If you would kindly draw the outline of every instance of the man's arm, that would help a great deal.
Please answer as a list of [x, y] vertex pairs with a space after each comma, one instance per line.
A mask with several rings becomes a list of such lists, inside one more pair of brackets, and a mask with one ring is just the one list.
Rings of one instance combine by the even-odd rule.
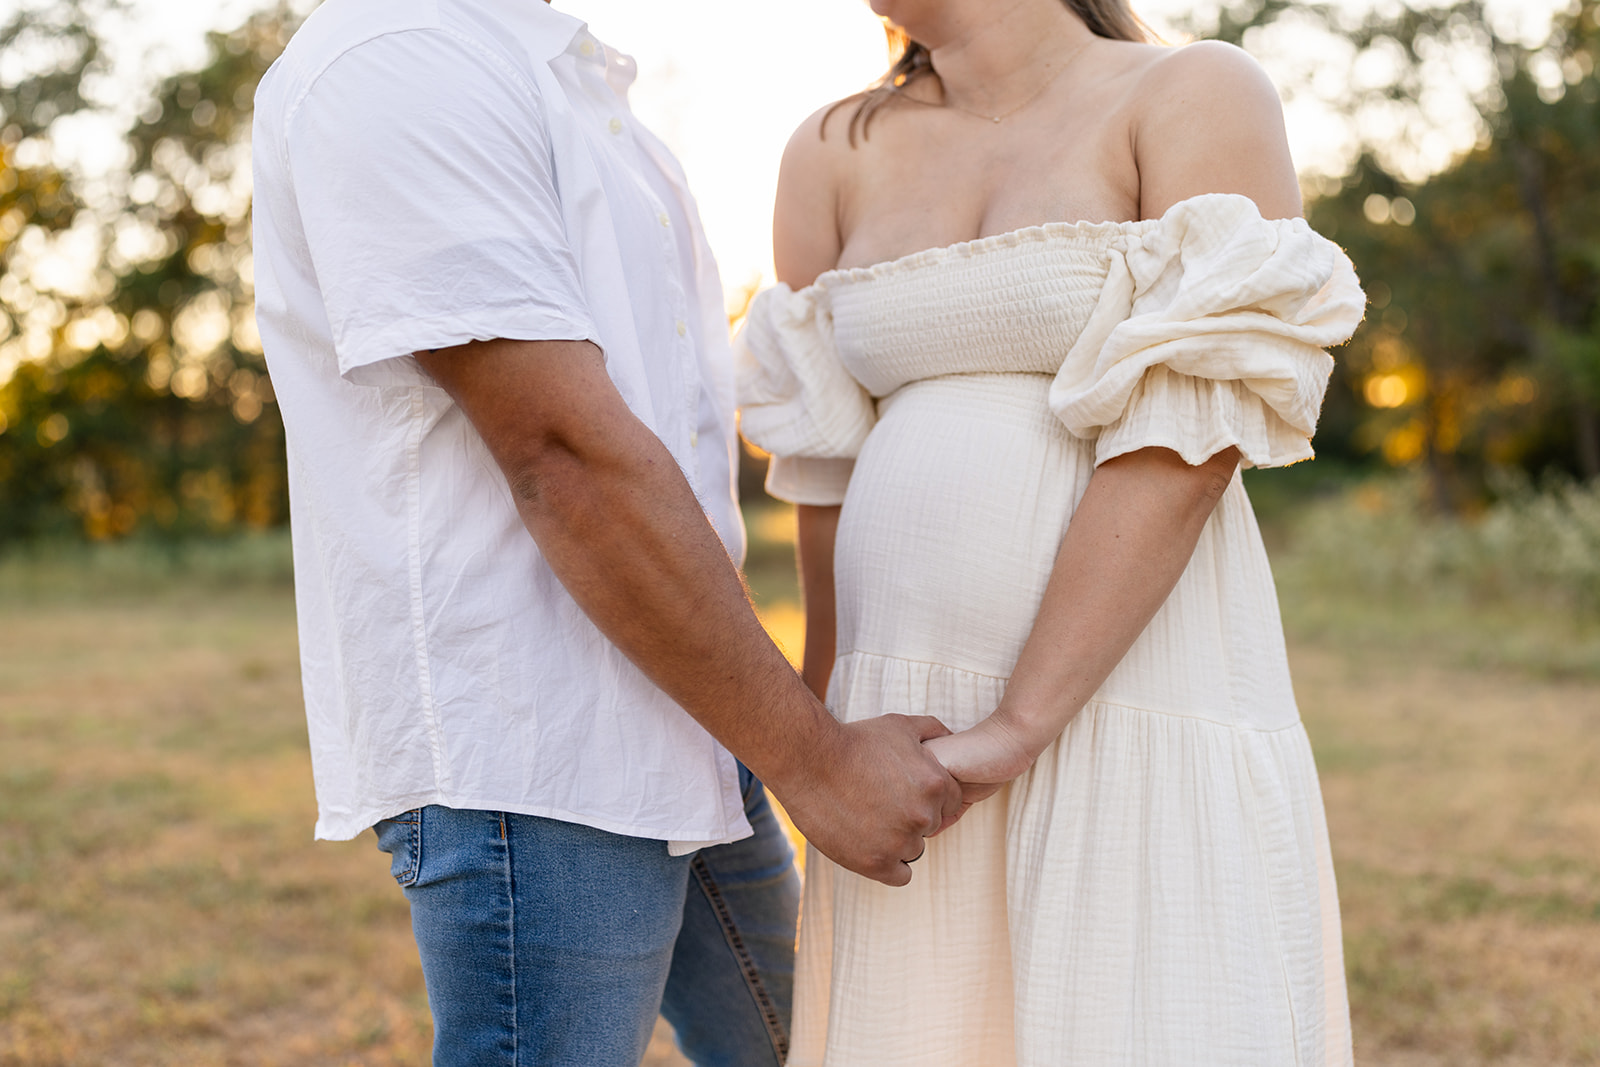
[[733, 564], [669, 452], [626, 406], [606, 373], [602, 353], [589, 342], [500, 340], [417, 354], [418, 361], [464, 410], [504, 473], [524, 523], [564, 587], [612, 642], [770, 787], [811, 842], [841, 865], [894, 886], [905, 884], [924, 837], [959, 810], [960, 790], [919, 743], [948, 732], [933, 719], [892, 716], [842, 726], [808, 690], [761, 628]]

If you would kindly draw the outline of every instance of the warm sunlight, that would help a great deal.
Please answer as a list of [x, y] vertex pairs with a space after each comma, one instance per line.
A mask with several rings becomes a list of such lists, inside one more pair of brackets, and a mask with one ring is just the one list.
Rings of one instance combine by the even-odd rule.
[[[864, 0], [693, 0], [665, 5], [657, 0], [554, 0], [558, 7], [586, 20], [597, 36], [637, 58], [640, 74], [630, 100], [636, 112], [676, 152], [686, 169], [729, 294], [771, 275], [770, 210], [780, 156], [791, 131], [812, 111], [873, 81], [885, 68], [885, 45], [879, 22]], [[1374, 73], [1352, 68], [1349, 55], [1291, 19], [1251, 43], [1279, 84], [1309, 76], [1317, 92], [1286, 100], [1291, 146], [1303, 172], [1336, 172], [1348, 159], [1351, 135], [1332, 114], [1326, 100], [1339, 98], [1351, 81]], [[249, 0], [218, 0], [200, 7], [189, 0], [133, 0], [114, 40], [118, 66], [145, 76], [193, 62], [203, 52], [203, 30], [233, 25], [258, 5]], [[1409, 150], [1416, 168], [1436, 167], [1474, 141], [1468, 110], [1454, 105], [1448, 85], [1429, 93], [1436, 130], [1395, 132], [1416, 144]], [[1560, 0], [1492, 0], [1486, 6], [1511, 33], [1533, 39], [1547, 31], [1549, 12]], [[1170, 35], [1173, 23], [1189, 12], [1204, 18], [1218, 6], [1209, 0], [1149, 0], [1134, 6], [1159, 32]], [[62, 133], [75, 153], [102, 166], [114, 166], [110, 129], [88, 123]], [[1373, 8], [1370, 0], [1344, 0], [1351, 13]], [[314, 0], [292, 0], [293, 8], [309, 10]], [[1404, 206], [1389, 217], [1404, 222]]]

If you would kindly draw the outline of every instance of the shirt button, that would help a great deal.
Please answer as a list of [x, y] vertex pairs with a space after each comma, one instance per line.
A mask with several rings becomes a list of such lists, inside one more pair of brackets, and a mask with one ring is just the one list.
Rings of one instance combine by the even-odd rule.
[[676, 328], [677, 334], [681, 337], [685, 337], [687, 333], [687, 324], [682, 320], [678, 320], [676, 323]]
[[608, 127], [609, 131], [613, 134], [620, 134], [623, 129], [623, 123], [621, 119], [615, 117], [609, 120]]
[[659, 213], [658, 220], [663, 227], [670, 227], [670, 216], [664, 211]]
[[699, 435], [697, 431], [692, 431], [689, 437], [689, 442], [692, 448], [698, 446], [699, 439]]
[[590, 57], [594, 55], [596, 47], [593, 41], [585, 40], [580, 43], [579, 50], [580, 54], [585, 57]]

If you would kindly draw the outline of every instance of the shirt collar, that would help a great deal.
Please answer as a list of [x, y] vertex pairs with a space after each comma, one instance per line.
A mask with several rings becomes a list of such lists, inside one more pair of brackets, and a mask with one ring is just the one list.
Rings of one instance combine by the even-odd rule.
[[533, 56], [543, 62], [549, 62], [570, 51], [575, 53], [581, 40], [594, 40], [583, 21], [554, 8], [544, 0], [512, 0], [512, 2], [496, 6], [496, 14], [503, 18], [513, 27]]
[[[605, 59], [606, 77], [608, 84], [617, 95], [625, 99], [629, 89], [637, 78], [637, 65], [633, 58], [610, 47], [597, 42], [597, 47], [603, 51]], [[584, 34], [577, 40], [592, 39], [589, 35]], [[581, 44], [576, 45], [581, 48]]]
[[638, 75], [634, 59], [601, 42], [589, 31], [586, 23], [555, 8], [544, 0], [517, 0], [504, 10], [532, 55], [544, 62], [552, 62], [564, 54], [605, 67], [607, 84], [620, 96], [624, 96]]

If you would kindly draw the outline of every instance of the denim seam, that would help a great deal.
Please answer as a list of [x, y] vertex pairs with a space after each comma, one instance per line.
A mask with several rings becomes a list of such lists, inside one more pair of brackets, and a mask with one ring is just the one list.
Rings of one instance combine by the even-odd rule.
[[501, 811], [497, 814], [500, 832], [500, 847], [505, 873], [508, 941], [513, 963], [511, 969], [511, 1064], [520, 1064], [519, 1052], [520, 1038], [518, 1023], [520, 1016], [518, 997], [517, 937], [516, 930], [517, 913], [516, 902], [516, 885], [511, 843], [509, 839], [506, 813]]
[[779, 1062], [786, 1061], [789, 1049], [789, 1039], [773, 1000], [762, 982], [759, 971], [734, 923], [732, 914], [703, 857], [697, 853], [691, 867], [721, 926], [726, 940], [739, 966], [748, 988], [756, 1002]]
[[421, 812], [419, 808], [403, 814], [414, 816], [414, 818], [397, 818], [392, 821], [400, 825], [408, 826], [409, 847], [408, 851], [409, 865], [406, 870], [396, 876], [397, 883], [403, 888], [408, 888], [414, 885], [420, 876], [421, 854], [422, 847], [420, 830]]

